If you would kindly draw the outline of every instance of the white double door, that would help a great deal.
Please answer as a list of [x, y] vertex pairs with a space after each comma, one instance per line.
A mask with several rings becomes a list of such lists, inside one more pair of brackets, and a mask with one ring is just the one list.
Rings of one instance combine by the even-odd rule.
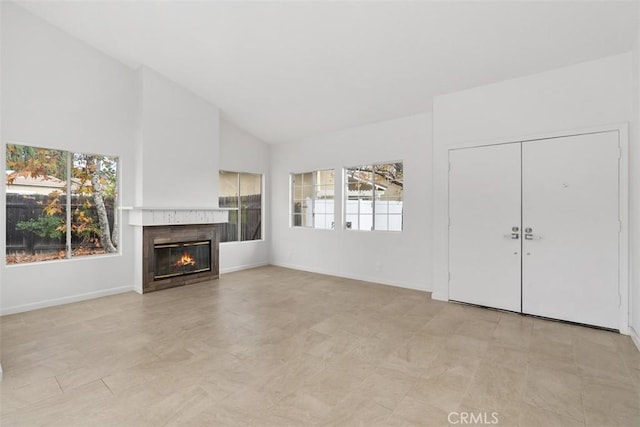
[[558, 138], [462, 149], [450, 151], [449, 194], [449, 296], [452, 300], [614, 329], [618, 329], [620, 320], [619, 271], [619, 147], [618, 132], [604, 132]]

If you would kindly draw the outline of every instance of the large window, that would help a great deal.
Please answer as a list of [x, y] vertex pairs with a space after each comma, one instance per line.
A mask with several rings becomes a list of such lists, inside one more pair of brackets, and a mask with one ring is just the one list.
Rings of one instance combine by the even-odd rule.
[[220, 242], [262, 240], [262, 175], [259, 174], [219, 171], [219, 207], [229, 211], [229, 223], [220, 224]]
[[118, 157], [65, 151], [12, 144], [6, 145], [6, 264], [18, 264], [118, 252], [118, 216]]
[[335, 180], [335, 173], [333, 169], [291, 174], [292, 196], [292, 226], [297, 227], [304, 227], [324, 229], [330, 229], [334, 228], [334, 202]]
[[398, 162], [358, 166], [345, 169], [345, 225], [346, 229], [367, 230], [401, 231], [403, 224], [403, 162]]

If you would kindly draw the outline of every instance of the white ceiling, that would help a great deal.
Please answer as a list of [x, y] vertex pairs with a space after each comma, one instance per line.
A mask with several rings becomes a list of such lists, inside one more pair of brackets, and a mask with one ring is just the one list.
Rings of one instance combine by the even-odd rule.
[[273, 143], [294, 141], [310, 135], [431, 110], [433, 96], [631, 50], [638, 22], [637, 2], [596, 1], [434, 2], [308, 2], [176, 1], [18, 1], [22, 6], [92, 45], [132, 66], [146, 64], [220, 107], [227, 118], [267, 142]]

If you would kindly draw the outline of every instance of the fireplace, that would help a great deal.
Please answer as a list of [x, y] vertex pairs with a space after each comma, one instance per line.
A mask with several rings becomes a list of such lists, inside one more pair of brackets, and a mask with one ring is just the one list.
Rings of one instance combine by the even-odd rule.
[[205, 281], [218, 278], [218, 254], [219, 240], [216, 226], [212, 224], [190, 225], [148, 226], [143, 227], [143, 293]]
[[173, 277], [199, 273], [211, 270], [211, 241], [207, 240], [205, 241], [182, 242], [154, 245], [154, 280], [160, 280]]

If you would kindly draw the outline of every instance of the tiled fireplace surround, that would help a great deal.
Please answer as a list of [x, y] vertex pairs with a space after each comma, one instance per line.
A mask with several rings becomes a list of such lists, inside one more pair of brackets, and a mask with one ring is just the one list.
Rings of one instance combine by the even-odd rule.
[[[219, 277], [219, 235], [214, 224], [198, 224], [196, 225], [179, 225], [147, 226], [143, 227], [143, 293], [215, 279]], [[211, 241], [211, 270], [192, 274], [161, 279], [154, 279], [154, 246], [160, 244], [178, 243], [192, 241]]]
[[[163, 208], [161, 209], [133, 209], [129, 215], [129, 224], [140, 227], [142, 231], [141, 254], [138, 258], [142, 264], [142, 293], [150, 292], [219, 278], [219, 235], [216, 224], [227, 222], [228, 215], [226, 211], [214, 209], [183, 209]], [[191, 241], [211, 241], [211, 270], [197, 273], [154, 280], [154, 245]]]

